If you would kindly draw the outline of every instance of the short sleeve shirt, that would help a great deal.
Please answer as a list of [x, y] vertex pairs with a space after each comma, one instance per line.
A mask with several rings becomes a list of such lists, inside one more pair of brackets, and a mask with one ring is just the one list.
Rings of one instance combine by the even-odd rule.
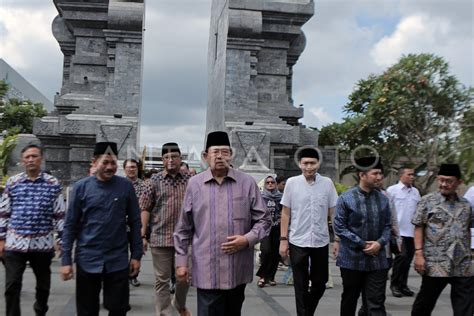
[[301, 247], [321, 247], [325, 246], [329, 243], [328, 220], [328, 209], [336, 206], [337, 198], [337, 192], [331, 179], [317, 174], [314, 183], [308, 183], [303, 175], [292, 177], [287, 180], [281, 203], [284, 206], [289, 207], [291, 211], [290, 218], [291, 216], [288, 239], [291, 244]]
[[414, 227], [411, 222], [412, 217], [415, 212], [417, 205], [421, 197], [418, 190], [414, 187], [408, 187], [400, 182], [390, 187], [387, 190], [389, 197], [395, 206], [397, 214], [397, 218], [401, 237], [402, 236], [409, 237], [414, 237]]
[[427, 275], [433, 277], [468, 277], [472, 275], [471, 266], [470, 234], [471, 216], [471, 208], [469, 202], [465, 199], [460, 197], [453, 201], [448, 200], [438, 192], [426, 195], [422, 198], [418, 205], [412, 221], [415, 226], [423, 227], [424, 236], [423, 253], [425, 258], [427, 269]]

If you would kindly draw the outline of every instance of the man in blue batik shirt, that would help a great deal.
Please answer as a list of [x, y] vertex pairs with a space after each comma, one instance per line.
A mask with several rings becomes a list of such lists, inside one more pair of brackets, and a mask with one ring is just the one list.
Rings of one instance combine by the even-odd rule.
[[384, 304], [385, 300], [385, 290], [389, 265], [386, 257], [385, 246], [390, 241], [391, 227], [391, 213], [388, 198], [377, 189], [382, 179], [383, 167], [378, 157], [365, 157], [356, 160], [356, 168], [358, 169], [359, 185], [347, 191], [340, 196], [337, 202], [334, 223], [335, 234], [340, 238], [340, 246], [337, 258], [336, 265], [340, 267], [343, 287], [340, 316], [351, 316], [355, 315], [358, 297], [362, 294], [368, 315], [386, 315]]
[[[104, 306], [109, 311], [109, 315], [118, 316], [125, 315], [129, 309], [129, 275], [133, 276], [138, 274], [143, 248], [140, 232], [141, 228], [140, 212], [136, 195], [132, 184], [128, 179], [116, 176], [117, 166], [117, 147], [115, 143], [103, 142], [95, 145], [93, 164], [96, 169], [95, 175], [83, 179], [74, 184], [69, 204], [64, 227], [62, 266], [59, 271], [63, 280], [71, 279], [74, 273], [72, 265], [72, 248], [75, 241], [76, 285], [76, 303], [78, 315], [99, 315], [99, 294], [103, 283], [104, 299]], [[131, 257], [129, 261], [128, 249], [127, 224], [130, 228], [130, 247]]]
[[36, 290], [34, 308], [36, 315], [45, 315], [48, 310], [48, 300], [51, 282], [51, 271], [50, 267], [55, 249], [54, 230], [56, 230], [59, 244], [61, 239], [65, 206], [60, 184], [57, 179], [52, 176], [41, 171], [41, 166], [43, 154], [39, 145], [31, 144], [21, 150], [21, 161], [26, 171], [14, 176], [7, 181], [0, 204], [0, 258], [4, 258], [6, 275], [5, 286], [6, 315], [21, 315], [20, 299], [22, 284], [22, 277], [28, 261], [36, 278]]

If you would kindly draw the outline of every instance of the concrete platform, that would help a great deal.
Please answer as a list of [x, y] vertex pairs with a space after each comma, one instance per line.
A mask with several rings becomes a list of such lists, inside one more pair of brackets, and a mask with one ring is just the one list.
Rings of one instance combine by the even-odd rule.
[[[278, 285], [274, 287], [268, 286], [262, 289], [256, 286], [256, 279], [246, 287], [246, 299], [244, 303], [242, 315], [255, 316], [277, 315], [279, 316], [296, 315], [293, 287], [281, 284], [284, 272], [279, 270], [276, 279]], [[140, 287], [131, 287], [131, 296], [130, 300], [132, 309], [129, 315], [154, 315], [154, 292], [153, 287], [154, 279], [150, 254], [146, 254], [142, 262], [143, 266], [139, 279], [141, 283]], [[74, 281], [63, 282], [59, 276], [59, 262], [55, 260], [52, 267], [53, 272], [52, 279], [53, 284], [49, 301], [50, 310], [48, 315], [55, 316], [62, 316], [75, 315]], [[334, 285], [333, 289], [327, 289], [315, 314], [328, 316], [339, 315], [339, 307], [342, 288], [339, 270], [331, 259], [330, 265]], [[35, 279], [29, 267], [24, 275], [22, 298], [22, 315], [34, 315], [33, 310]], [[393, 297], [387, 286], [387, 293], [386, 308], [389, 315], [398, 316], [404, 316], [409, 315], [414, 298], [397, 298]], [[435, 310], [432, 316], [441, 316], [452, 315], [448, 286], [440, 297]], [[421, 279], [415, 272], [411, 271], [409, 281], [409, 285], [416, 293], [419, 289]], [[191, 288], [188, 298], [188, 304], [194, 315], [196, 315], [196, 290]], [[4, 290], [5, 276], [4, 267], [0, 265], [0, 286], [2, 294]], [[4, 297], [1, 297], [0, 316], [5, 314]], [[100, 315], [107, 315], [106, 311], [102, 310]]]

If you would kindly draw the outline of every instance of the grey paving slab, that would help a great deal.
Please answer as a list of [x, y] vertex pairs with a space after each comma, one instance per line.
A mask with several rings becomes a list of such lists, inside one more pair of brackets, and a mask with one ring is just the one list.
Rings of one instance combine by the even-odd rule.
[[[280, 283], [274, 287], [266, 287], [262, 289], [257, 287], [254, 280], [254, 284], [249, 284], [246, 289], [246, 298], [243, 308], [243, 315], [256, 316], [276, 315], [281, 316], [296, 315], [293, 287]], [[143, 258], [143, 267], [139, 278], [142, 285], [136, 288], [131, 287], [131, 302], [132, 310], [129, 315], [154, 315], [154, 298], [153, 294], [154, 280], [151, 258], [149, 254]], [[52, 267], [52, 288], [49, 302], [50, 308], [49, 316], [64, 316], [75, 315], [74, 282], [64, 282], [60, 280], [58, 272], [59, 268], [59, 262], [55, 260]], [[342, 287], [338, 269], [331, 260], [330, 265], [334, 283], [334, 288], [327, 289], [318, 307], [316, 315], [330, 316], [339, 314], [339, 306]], [[34, 300], [34, 291], [35, 281], [32, 271], [28, 268], [24, 276], [22, 298], [22, 307], [23, 315], [33, 315], [32, 307]], [[409, 314], [414, 298], [394, 298], [387, 287], [387, 295], [386, 308], [390, 316], [405, 316]], [[452, 314], [448, 286], [439, 299], [433, 316], [444, 316]], [[413, 290], [418, 291], [421, 279], [416, 273], [410, 272], [409, 285]], [[196, 290], [191, 288], [188, 298], [188, 304], [194, 315], [196, 315]], [[4, 266], [0, 266], [0, 287], [3, 293], [5, 278]], [[0, 307], [0, 315], [5, 315], [5, 304], [2, 296]], [[278, 283], [282, 281], [284, 271], [278, 271], [276, 279]], [[106, 310], [101, 310], [100, 315], [107, 315]]]

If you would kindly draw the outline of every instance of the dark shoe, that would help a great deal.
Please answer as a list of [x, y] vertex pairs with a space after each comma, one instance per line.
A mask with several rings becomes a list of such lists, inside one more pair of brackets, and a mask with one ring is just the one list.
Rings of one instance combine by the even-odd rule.
[[139, 282], [137, 278], [133, 278], [131, 279], [130, 280], [130, 284], [135, 287], [141, 286], [140, 285], [141, 283]]
[[410, 297], [414, 296], [415, 293], [407, 287], [403, 288], [401, 288], [400, 291], [404, 296]]
[[257, 283], [257, 286], [261, 288], [262, 288], [264, 287], [266, 282], [265, 281], [263, 278], [260, 278]]
[[390, 287], [391, 291], [392, 291], [392, 295], [395, 297], [399, 297], [397, 298], [403, 297], [403, 295], [401, 291], [399, 291], [401, 290], [395, 287]]

